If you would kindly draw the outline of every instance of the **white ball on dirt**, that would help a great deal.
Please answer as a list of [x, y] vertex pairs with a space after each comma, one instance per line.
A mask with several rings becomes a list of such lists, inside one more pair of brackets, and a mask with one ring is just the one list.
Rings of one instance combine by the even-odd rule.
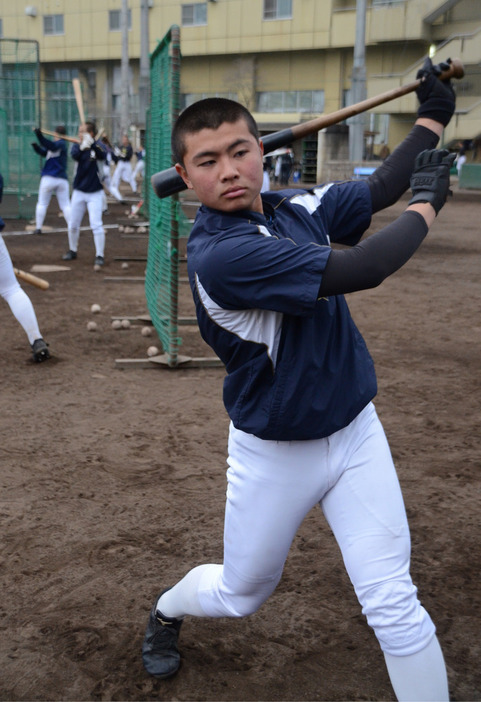
[[129, 329], [131, 325], [130, 321], [127, 319], [123, 319], [121, 322], [121, 324], [122, 328], [127, 329]]
[[129, 264], [127, 262], [123, 262], [125, 263], [122, 263], [121, 268], [125, 270], [129, 268]]
[[147, 350], [147, 354], [149, 357], [153, 357], [154, 356], [159, 355], [159, 350], [158, 348], [154, 346], [150, 346]]
[[101, 309], [100, 305], [98, 304], [92, 304], [91, 308], [91, 312], [94, 314], [100, 313]]
[[87, 324], [87, 330], [90, 331], [95, 331], [97, 330], [97, 326], [96, 322], [92, 321], [89, 321]]
[[142, 326], [141, 332], [142, 336], [147, 337], [152, 335], [152, 328], [148, 326], [144, 326], [143, 328]]
[[121, 320], [120, 320], [117, 319], [113, 320], [111, 324], [112, 328], [117, 330], [122, 328], [122, 324]]

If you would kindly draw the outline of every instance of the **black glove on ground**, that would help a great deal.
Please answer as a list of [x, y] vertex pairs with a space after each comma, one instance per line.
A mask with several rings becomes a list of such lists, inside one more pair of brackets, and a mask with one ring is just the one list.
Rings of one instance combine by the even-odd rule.
[[418, 111], [418, 117], [430, 118], [446, 126], [449, 122], [455, 110], [455, 94], [451, 84], [450, 80], [444, 81], [439, 80], [438, 76], [444, 71], [448, 70], [452, 59], [434, 66], [429, 56], [425, 61], [422, 68], [417, 72], [416, 79], [421, 79], [421, 83], [416, 91], [420, 104]]
[[429, 203], [434, 207], [436, 216], [445, 203], [449, 193], [450, 177], [450, 170], [455, 159], [456, 155], [445, 149], [441, 150], [427, 150], [423, 151], [416, 157], [414, 170], [410, 182], [413, 196], [409, 202], [409, 206], [416, 203]]

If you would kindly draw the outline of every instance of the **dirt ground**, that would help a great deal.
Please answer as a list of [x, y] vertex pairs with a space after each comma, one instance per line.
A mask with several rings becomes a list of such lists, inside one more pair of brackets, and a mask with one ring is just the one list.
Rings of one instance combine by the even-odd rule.
[[[124, 368], [116, 359], [143, 359], [156, 338], [141, 336], [142, 321], [118, 332], [111, 327], [112, 317], [138, 317], [147, 314], [143, 282], [127, 279], [144, 276], [148, 236], [123, 234], [116, 225], [126, 225], [125, 206], [109, 206], [105, 269], [95, 274], [92, 232], [82, 231], [78, 258], [67, 270], [40, 274], [51, 283], [47, 292], [25, 285], [53, 357], [48, 363], [33, 364], [23, 331], [4, 302], [0, 303], [2, 333], [0, 558], [1, 586], [0, 629], [0, 699], [5, 700], [198, 700], [207, 701], [394, 700], [379, 646], [360, 611], [331, 534], [319, 509], [309, 514], [296, 537], [279, 588], [257, 614], [239, 621], [187, 619], [181, 633], [182, 666], [177, 676], [165, 682], [152, 680], [143, 670], [140, 653], [148, 612], [156, 595], [196, 564], [221, 561], [228, 419], [222, 406], [222, 368]], [[376, 405], [387, 432], [403, 488], [412, 531], [412, 571], [422, 601], [433, 617], [446, 656], [452, 700], [481, 700], [480, 476], [480, 422], [481, 319], [480, 315], [481, 193], [456, 191], [413, 260], [376, 290], [349, 295], [349, 305], [375, 360], [380, 385]], [[59, 264], [67, 245], [67, 233], [53, 230], [40, 236], [24, 235], [26, 222], [8, 220], [5, 239], [15, 266], [28, 272], [34, 264]], [[181, 328], [183, 355], [210, 356], [195, 326]], [[403, 201], [374, 219], [371, 232], [390, 221], [407, 203]], [[181, 315], [194, 314], [187, 283], [181, 283]], [[47, 224], [57, 229], [63, 225], [52, 203]], [[99, 325], [94, 333], [85, 328], [91, 319]], [[99, 315], [90, 313], [93, 302], [102, 306]]]

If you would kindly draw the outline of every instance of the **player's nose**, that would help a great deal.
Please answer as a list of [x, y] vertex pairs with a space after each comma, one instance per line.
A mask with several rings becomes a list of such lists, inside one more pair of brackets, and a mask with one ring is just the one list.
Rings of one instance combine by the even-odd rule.
[[227, 181], [238, 177], [238, 170], [234, 160], [228, 157], [221, 159], [220, 166], [220, 176], [222, 181]]

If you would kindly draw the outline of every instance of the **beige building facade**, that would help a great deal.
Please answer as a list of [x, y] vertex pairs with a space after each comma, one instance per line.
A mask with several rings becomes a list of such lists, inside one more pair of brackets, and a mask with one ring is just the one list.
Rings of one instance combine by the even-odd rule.
[[[253, 111], [263, 134], [337, 110], [350, 103], [356, 24], [356, 0], [210, 0], [190, 3], [182, 0], [128, 0], [129, 116], [131, 134], [138, 135], [145, 123], [138, 102], [141, 50], [146, 43], [150, 53], [172, 25], [180, 26], [181, 48], [181, 106], [205, 96], [220, 95], [240, 100]], [[435, 62], [458, 56], [465, 66], [465, 78], [458, 83], [457, 114], [445, 132], [444, 143], [452, 144], [457, 140], [474, 140], [481, 135], [481, 3], [473, 0], [367, 0], [365, 42], [366, 95], [372, 96], [414, 80], [416, 72], [429, 52]], [[80, 77], [87, 115], [105, 124], [115, 139], [120, 135], [122, 32], [122, 0], [36, 0], [24, 1], [0, 0], [0, 37], [38, 41], [41, 75], [45, 81]], [[385, 144], [391, 150], [408, 131], [416, 113], [416, 97], [411, 94], [370, 111], [365, 117], [365, 158], [377, 157]], [[295, 147], [307, 173], [315, 177], [313, 163], [301, 157], [313, 146], [312, 139]], [[148, 36], [142, 35], [141, 11], [148, 12]], [[348, 128], [341, 124], [339, 134]]]

